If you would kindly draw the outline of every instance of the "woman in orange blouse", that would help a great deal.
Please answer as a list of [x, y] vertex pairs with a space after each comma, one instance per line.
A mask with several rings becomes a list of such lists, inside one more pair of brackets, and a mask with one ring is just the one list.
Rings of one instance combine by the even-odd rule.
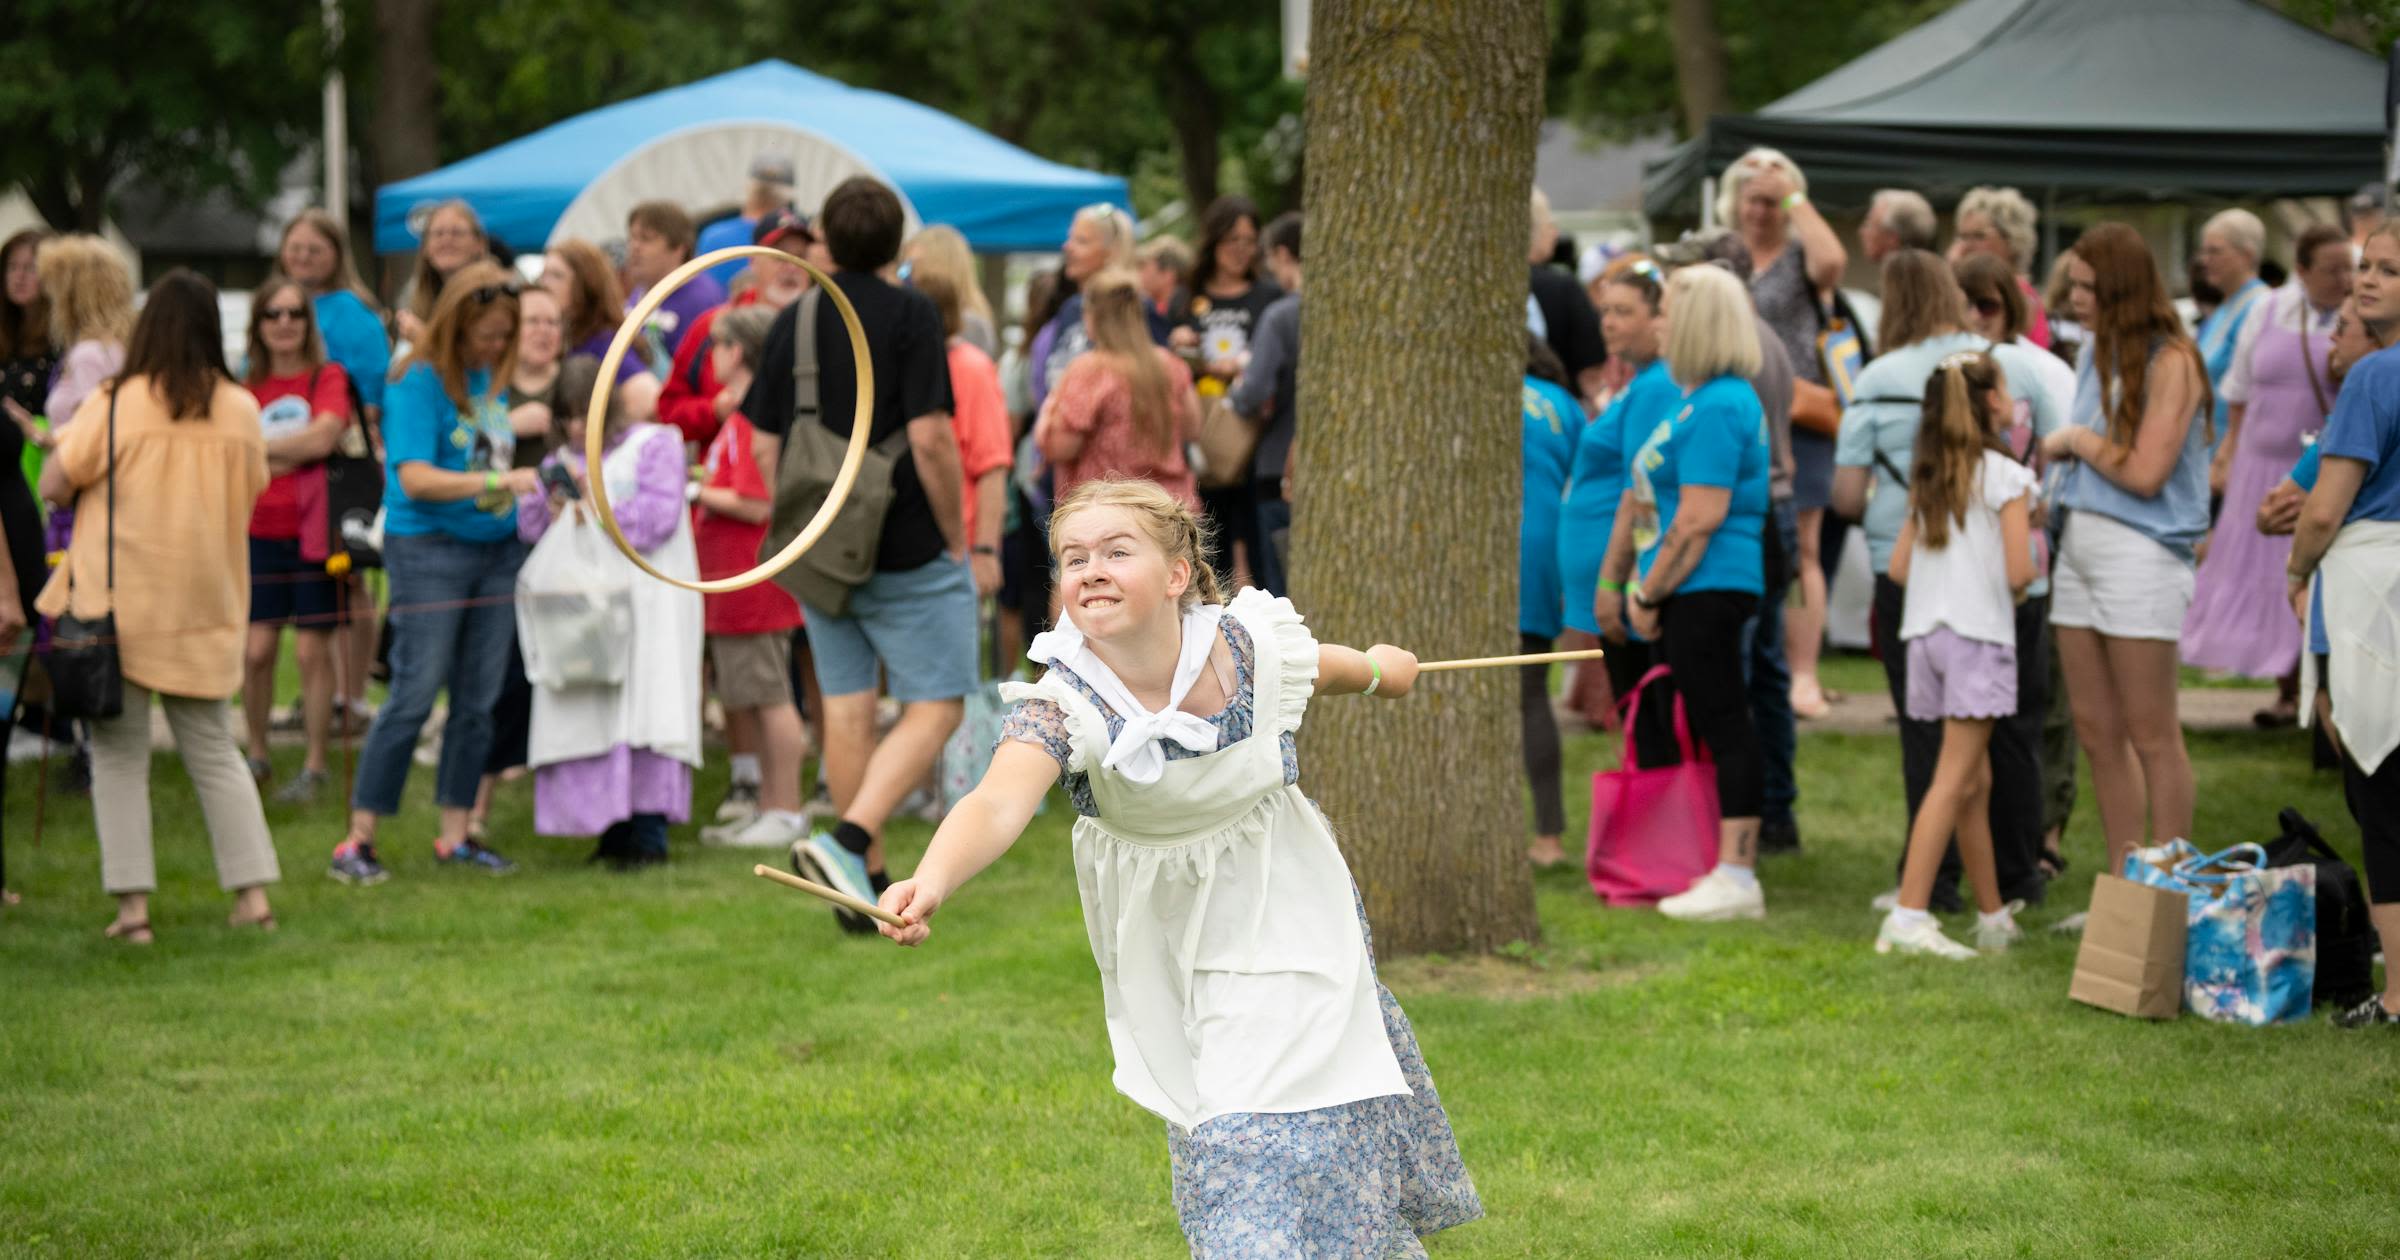
[[114, 610], [125, 699], [121, 716], [92, 723], [93, 798], [106, 889], [118, 898], [117, 916], [105, 935], [131, 944], [151, 943], [147, 901], [156, 884], [149, 798], [151, 696], [157, 694], [208, 825], [221, 887], [236, 894], [231, 924], [273, 930], [265, 887], [280, 877], [258, 794], [232, 729], [228, 699], [240, 689], [250, 589], [247, 530], [254, 505], [269, 477], [256, 400], [233, 380], [224, 363], [216, 291], [208, 281], [180, 267], [155, 284], [134, 328], [122, 372], [83, 401], [42, 471], [40, 492], [52, 503], [75, 508], [80, 522], [68, 551], [37, 602], [44, 615], [96, 618]]

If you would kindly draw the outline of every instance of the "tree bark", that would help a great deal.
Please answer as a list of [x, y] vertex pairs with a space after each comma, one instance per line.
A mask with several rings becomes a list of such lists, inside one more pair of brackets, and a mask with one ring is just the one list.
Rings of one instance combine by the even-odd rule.
[[1669, 0], [1669, 30], [1674, 56], [1679, 97], [1688, 134], [1697, 135], [1703, 130], [1709, 118], [1730, 109], [1728, 65], [1724, 45], [1717, 25], [1714, 0]]
[[[369, 167], [375, 184], [394, 182], [433, 169], [438, 163], [437, 101], [438, 69], [432, 45], [436, 0], [375, 0], [376, 62], [373, 122], [369, 133], [372, 152]], [[375, 259], [371, 216], [358, 222], [368, 225], [364, 234], [353, 230], [354, 241], [363, 239], [367, 248], [355, 251], [354, 256]], [[388, 296], [392, 291], [398, 260], [386, 259], [376, 288]]]
[[[1292, 563], [1294, 594], [1321, 640], [1362, 646], [1388, 640], [1430, 659], [1514, 651], [1527, 272], [1523, 246], [1541, 99], [1545, 28], [1542, 0], [1319, 0], [1314, 9], [1308, 127], [1306, 265]], [[1313, 705], [1306, 729], [1307, 783], [1340, 834], [1383, 954], [1486, 950], [1538, 936], [1525, 840], [1516, 680], [1506, 669], [1427, 675], [1418, 694], [1397, 703], [1343, 698]]]
[[1177, 141], [1179, 164], [1191, 219], [1197, 223], [1218, 196], [1220, 162], [1220, 115], [1215, 90], [1198, 61], [1187, 34], [1173, 37], [1163, 62], [1166, 111]]

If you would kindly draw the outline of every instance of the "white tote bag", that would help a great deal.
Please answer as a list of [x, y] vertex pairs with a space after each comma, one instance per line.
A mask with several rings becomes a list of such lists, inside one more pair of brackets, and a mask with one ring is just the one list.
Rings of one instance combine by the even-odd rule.
[[631, 567], [582, 504], [575, 504], [543, 534], [520, 569], [517, 585], [518, 634], [529, 680], [538, 686], [559, 689], [590, 685], [617, 685], [627, 676], [632, 632]]

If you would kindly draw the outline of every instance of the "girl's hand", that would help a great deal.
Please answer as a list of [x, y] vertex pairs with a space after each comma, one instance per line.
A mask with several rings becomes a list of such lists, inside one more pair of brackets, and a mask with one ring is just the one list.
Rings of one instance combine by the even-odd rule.
[[2075, 448], [2078, 435], [2086, 431], [2077, 426], [2065, 426], [2054, 431], [2042, 440], [2042, 450], [2046, 458], [2054, 461], [2079, 459]]
[[1377, 698], [1395, 699], [1402, 698], [1409, 694], [1418, 675], [1418, 659], [1412, 652], [1387, 644], [1378, 644], [1368, 648], [1365, 654], [1381, 668], [1381, 676], [1374, 693]]
[[1627, 639], [1624, 596], [1622, 592], [1603, 588], [1596, 590], [1594, 605], [1595, 621], [1602, 639], [1623, 644]]
[[931, 933], [927, 921], [938, 909], [944, 899], [940, 889], [912, 878], [889, 885], [878, 901], [880, 908], [903, 919], [907, 927], [895, 928], [878, 920], [877, 927], [881, 934], [903, 946], [914, 947], [924, 942]]

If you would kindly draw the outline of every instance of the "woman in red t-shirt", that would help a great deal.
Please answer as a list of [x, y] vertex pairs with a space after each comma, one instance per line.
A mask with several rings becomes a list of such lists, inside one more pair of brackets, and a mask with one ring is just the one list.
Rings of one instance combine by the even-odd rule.
[[1094, 351], [1076, 359], [1046, 400], [1034, 429], [1035, 443], [1054, 470], [1056, 500], [1062, 501], [1083, 481], [1105, 478], [1145, 479], [1156, 483], [1190, 509], [1200, 507], [1193, 473], [1185, 457], [1185, 446], [1197, 433], [1198, 402], [1189, 370], [1174, 353], [1152, 342], [1137, 281], [1131, 269], [1112, 265], [1095, 274], [1083, 284], [1083, 317]]
[[271, 776], [267, 737], [282, 631], [286, 623], [295, 628], [307, 748], [303, 771], [275, 794], [277, 802], [310, 802], [328, 781], [326, 756], [334, 693], [332, 633], [345, 620], [335, 581], [325, 568], [330, 549], [324, 464], [353, 418], [350, 385], [341, 365], [329, 362], [308, 292], [296, 282], [277, 278], [254, 293], [249, 327], [246, 384], [258, 401], [272, 479], [255, 504], [249, 528], [250, 624], [245, 651], [244, 709], [251, 771], [262, 783]]
[[[799, 604], [780, 584], [763, 582], [749, 588], [705, 597], [706, 644], [715, 689], [726, 716], [727, 744], [734, 768], [727, 798], [717, 811], [718, 825], [703, 831], [704, 840], [741, 847], [786, 848], [809, 835], [800, 792], [802, 763], [809, 744], [791, 688], [794, 634], [803, 621]], [[753, 455], [753, 425], [736, 410], [725, 417], [705, 455], [705, 478], [693, 488], [694, 534], [702, 579], [730, 577], [752, 567], [768, 532], [774, 495]], [[725, 309], [710, 325], [712, 372], [737, 397], [745, 392], [776, 309], [760, 304]]]

